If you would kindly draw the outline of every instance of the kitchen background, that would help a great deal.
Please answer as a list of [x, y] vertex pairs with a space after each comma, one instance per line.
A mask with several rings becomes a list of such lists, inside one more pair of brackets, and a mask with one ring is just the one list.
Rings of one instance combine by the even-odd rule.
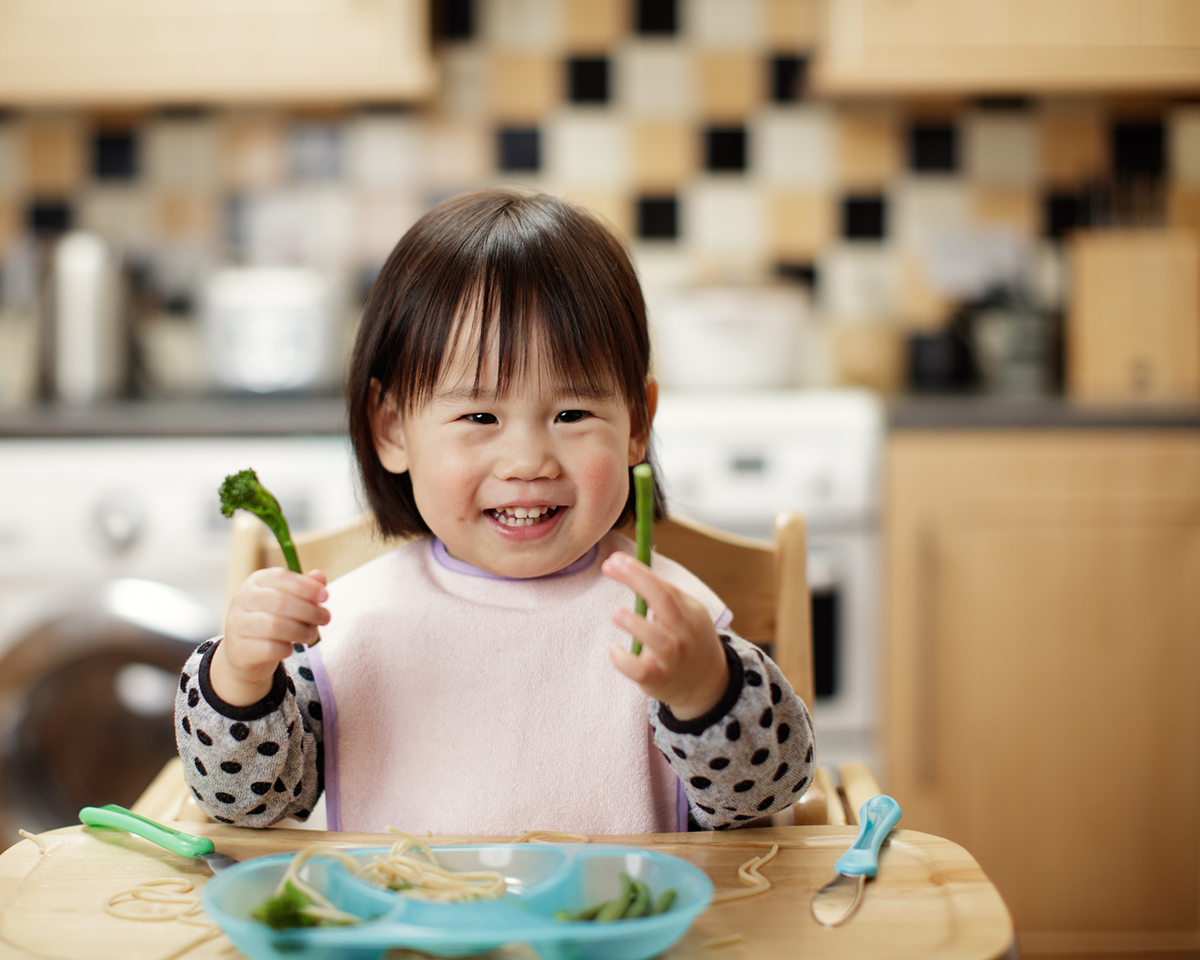
[[[655, 443], [673, 507], [727, 529], [769, 538], [772, 510], [799, 506], [808, 519], [821, 762], [865, 759], [905, 808], [905, 825], [962, 842], [1002, 890], [1029, 956], [1200, 956], [1200, 494], [1200, 23], [1188, 0], [459, 0], [307, 1], [282, 28], [255, 4], [219, 29], [177, 11], [131, 30], [139, 1], [12, 0], [0, 9], [0, 837], [70, 822], [82, 802], [131, 801], [173, 748], [169, 711], [181, 652], [219, 628], [229, 530], [214, 493], [226, 472], [255, 465], [298, 530], [336, 525], [360, 509], [343, 435], [340, 375], [369, 283], [402, 232], [437, 200], [485, 184], [526, 184], [584, 203], [627, 239], [647, 294], [663, 393]], [[173, 29], [205, 56], [174, 63], [155, 46]]]

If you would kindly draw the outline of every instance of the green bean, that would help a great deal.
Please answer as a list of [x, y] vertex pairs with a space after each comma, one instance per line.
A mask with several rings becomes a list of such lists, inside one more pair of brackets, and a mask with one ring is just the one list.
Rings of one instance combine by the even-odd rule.
[[656, 915], [668, 911], [677, 896], [675, 888], [670, 888], [663, 892], [655, 902], [650, 911], [650, 915]]
[[[633, 469], [635, 492], [636, 521], [635, 526], [637, 559], [646, 564], [650, 563], [653, 534], [654, 508], [654, 487], [651, 467], [646, 463], [636, 465]], [[636, 611], [638, 615], [644, 617], [647, 611], [647, 604], [644, 598], [639, 594], [636, 598]], [[641, 642], [635, 637], [632, 642], [631, 651], [637, 656], [641, 651]]]
[[639, 917], [646, 914], [650, 906], [650, 895], [648, 887], [643, 881], [633, 881], [634, 898], [625, 915], [625, 919]]
[[604, 905], [595, 918], [597, 922], [607, 922], [622, 919], [632, 902], [634, 893], [633, 882], [625, 872], [620, 873], [621, 892], [618, 896]]
[[673, 905], [677, 892], [673, 887], [665, 891], [655, 901], [647, 884], [643, 881], [632, 879], [624, 872], [620, 873], [621, 892], [611, 900], [603, 901], [573, 913], [562, 909], [554, 913], [554, 918], [561, 921], [590, 921], [607, 922], [645, 917], [666, 912]]
[[572, 915], [572, 919], [582, 921], [587, 921], [594, 920], [604, 907], [610, 901], [603, 901], [590, 907], [585, 908]]

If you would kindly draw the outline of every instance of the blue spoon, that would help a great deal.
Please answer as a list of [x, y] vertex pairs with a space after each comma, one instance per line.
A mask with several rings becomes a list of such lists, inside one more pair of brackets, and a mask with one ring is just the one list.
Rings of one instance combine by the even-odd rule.
[[827, 927], [837, 926], [851, 917], [861, 901], [867, 879], [875, 876], [878, 869], [878, 852], [883, 841], [901, 817], [901, 807], [892, 797], [878, 794], [866, 801], [860, 809], [858, 834], [853, 844], [835, 863], [836, 878], [815, 893], [811, 905], [811, 912], [817, 921]]

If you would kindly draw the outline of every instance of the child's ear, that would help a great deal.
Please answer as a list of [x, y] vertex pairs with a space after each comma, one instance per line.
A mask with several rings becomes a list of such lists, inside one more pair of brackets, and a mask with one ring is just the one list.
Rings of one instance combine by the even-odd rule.
[[645, 458], [650, 438], [652, 423], [657, 408], [658, 390], [657, 383], [652, 377], [648, 377], [645, 385], [647, 417], [644, 424], [636, 423], [632, 424], [629, 449], [629, 465], [632, 466], [642, 462]]
[[383, 399], [380, 381], [373, 378], [370, 385], [369, 416], [375, 450], [378, 458], [383, 467], [390, 472], [399, 474], [407, 471], [409, 467], [406, 443], [402, 420], [394, 402]]

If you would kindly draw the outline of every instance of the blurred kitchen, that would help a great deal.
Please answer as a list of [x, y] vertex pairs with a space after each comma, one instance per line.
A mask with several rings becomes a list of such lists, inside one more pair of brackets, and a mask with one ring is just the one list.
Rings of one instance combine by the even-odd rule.
[[174, 749], [170, 711], [176, 672], [190, 646], [220, 630], [228, 533], [215, 493], [223, 475], [253, 464], [299, 530], [338, 524], [360, 509], [343, 432], [340, 378], [366, 290], [398, 237], [435, 201], [496, 182], [529, 184], [589, 206], [627, 238], [646, 291], [663, 389], [656, 448], [672, 507], [724, 528], [769, 539], [773, 510], [794, 505], [807, 513], [821, 762], [865, 759], [905, 809], [904, 825], [962, 842], [1002, 890], [1029, 955], [1200, 953], [1200, 332], [1200, 5], [1188, 0], [326, 0], [198, 6], [149, 0], [0, 0], [0, 840], [70, 822], [84, 803], [132, 801]]

